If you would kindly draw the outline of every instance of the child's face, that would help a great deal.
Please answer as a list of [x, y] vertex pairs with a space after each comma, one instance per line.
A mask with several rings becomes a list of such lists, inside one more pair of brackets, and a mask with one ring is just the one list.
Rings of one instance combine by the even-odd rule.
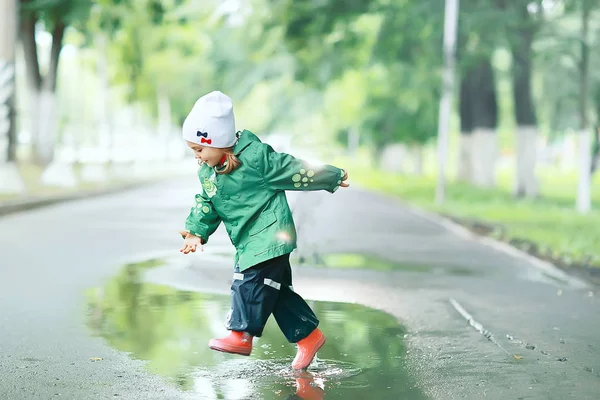
[[192, 142], [186, 141], [187, 145], [194, 151], [195, 158], [202, 162], [207, 164], [211, 167], [218, 165], [220, 161], [225, 154], [225, 151], [222, 149], [211, 147], [203, 146]]

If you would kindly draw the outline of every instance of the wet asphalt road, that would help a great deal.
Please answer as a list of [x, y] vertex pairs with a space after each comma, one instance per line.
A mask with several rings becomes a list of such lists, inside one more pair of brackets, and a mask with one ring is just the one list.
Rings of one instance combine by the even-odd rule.
[[[400, 206], [397, 202], [350, 188], [331, 195], [324, 193], [304, 193], [293, 197], [300, 238], [300, 254], [308, 259], [306, 265], [295, 268], [295, 288], [305, 297], [317, 300], [356, 302], [390, 312], [408, 329], [408, 365], [419, 387], [432, 399], [484, 398], [511, 399], [596, 399], [600, 397], [600, 306], [596, 289], [539, 269], [526, 262], [450, 232], [443, 227]], [[0, 398], [15, 399], [90, 398], [183, 399], [192, 397], [146, 371], [141, 363], [109, 347], [100, 339], [91, 336], [86, 324], [85, 291], [114, 276], [125, 262], [157, 255], [180, 255], [176, 252], [181, 241], [176, 234], [193, 200], [195, 181], [193, 177], [104, 197], [62, 204], [0, 218]], [[231, 270], [225, 257], [219, 263], [215, 253], [231, 251], [222, 229], [211, 239], [205, 253], [180, 258], [191, 265], [157, 272], [151, 279], [168, 285], [227, 293]], [[398, 267], [391, 272], [311, 267], [313, 256], [327, 253], [366, 253], [396, 262]], [[475, 319], [470, 326], [464, 316]], [[483, 330], [492, 341], [476, 330]]]

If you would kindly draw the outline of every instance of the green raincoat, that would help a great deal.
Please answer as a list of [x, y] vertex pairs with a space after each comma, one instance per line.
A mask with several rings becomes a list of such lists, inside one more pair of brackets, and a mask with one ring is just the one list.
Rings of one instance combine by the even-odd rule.
[[202, 192], [196, 195], [196, 203], [186, 220], [185, 229], [191, 233], [202, 238], [205, 243], [223, 221], [233, 245], [236, 249], [235, 264], [243, 271], [261, 262], [292, 252], [296, 247], [296, 230], [290, 209], [285, 194], [285, 190], [308, 191], [325, 190], [333, 194], [340, 186], [344, 171], [338, 168], [328, 165], [312, 167], [307, 163], [288, 154], [275, 152], [269, 145], [263, 143], [250, 131], [245, 130], [240, 133], [238, 141], [234, 148], [234, 153], [242, 163], [241, 167], [228, 174], [217, 174], [213, 168], [205, 164], [198, 171]]

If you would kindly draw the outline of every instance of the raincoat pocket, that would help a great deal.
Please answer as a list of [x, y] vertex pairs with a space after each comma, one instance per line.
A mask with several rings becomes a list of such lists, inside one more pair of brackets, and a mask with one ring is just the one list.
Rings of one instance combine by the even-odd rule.
[[249, 236], [253, 236], [261, 232], [270, 226], [274, 224], [277, 220], [275, 213], [271, 211], [267, 211], [262, 213], [254, 222], [252, 227], [249, 231]]

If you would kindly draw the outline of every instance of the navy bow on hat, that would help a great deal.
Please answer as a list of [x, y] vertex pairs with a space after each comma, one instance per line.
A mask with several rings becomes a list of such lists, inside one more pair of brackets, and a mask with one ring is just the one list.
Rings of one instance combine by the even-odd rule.
[[212, 144], [212, 139], [207, 139], [208, 133], [206, 132], [197, 131], [197, 135], [198, 137], [202, 136], [201, 141], [201, 143], [206, 143], [210, 145]]

